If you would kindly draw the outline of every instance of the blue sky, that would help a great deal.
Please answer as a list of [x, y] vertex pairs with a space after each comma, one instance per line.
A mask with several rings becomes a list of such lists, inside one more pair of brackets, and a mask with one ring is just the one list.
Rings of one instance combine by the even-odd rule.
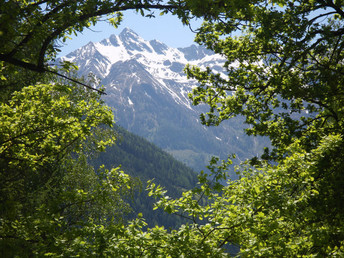
[[[121, 25], [117, 29], [105, 22], [100, 22], [94, 27], [85, 30], [77, 35], [72, 37], [72, 40], [66, 41], [64, 46], [61, 49], [59, 56], [63, 56], [84, 45], [91, 41], [96, 42], [100, 41], [105, 38], [107, 38], [112, 34], [118, 34], [126, 27], [130, 28], [146, 40], [156, 39], [172, 47], [185, 47], [193, 44], [193, 40], [195, 35], [188, 26], [183, 26], [181, 22], [177, 17], [170, 15], [159, 16], [159, 12], [156, 12], [156, 18], [147, 18], [137, 14], [133, 11], [127, 11], [123, 13], [124, 15]], [[194, 21], [191, 28], [196, 29], [201, 23], [200, 21]]]

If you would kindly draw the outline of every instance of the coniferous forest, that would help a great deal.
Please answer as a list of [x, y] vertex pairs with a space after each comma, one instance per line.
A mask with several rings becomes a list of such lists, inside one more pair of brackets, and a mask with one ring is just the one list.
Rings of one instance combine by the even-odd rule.
[[155, 183], [163, 185], [171, 197], [176, 198], [180, 196], [183, 191], [191, 189], [196, 185], [197, 179], [197, 173], [182, 163], [176, 160], [170, 155], [143, 138], [130, 133], [119, 126], [114, 126], [114, 132], [118, 138], [115, 144], [107, 148], [105, 152], [99, 153], [91, 162], [96, 167], [103, 165], [107, 168], [121, 166], [121, 169], [133, 177], [140, 181], [141, 185], [136, 191], [133, 198], [127, 198], [133, 210], [134, 214], [142, 213], [150, 226], [162, 225], [168, 228], [174, 228], [181, 223], [181, 218], [163, 212], [159, 210], [153, 210], [154, 199], [150, 198], [145, 190], [147, 181], [153, 179]]

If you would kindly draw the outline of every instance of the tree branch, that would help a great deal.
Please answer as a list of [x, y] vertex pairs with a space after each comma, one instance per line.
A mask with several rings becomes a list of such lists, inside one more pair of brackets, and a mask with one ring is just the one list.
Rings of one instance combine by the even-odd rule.
[[25, 69], [40, 73], [46, 72], [51, 73], [68, 80], [83, 86], [89, 89], [96, 91], [101, 94], [106, 94], [103, 90], [99, 90], [79, 81], [52, 70], [44, 67], [45, 66], [40, 66], [30, 63], [13, 58], [7, 55], [1, 54], [0, 55], [0, 60], [11, 64]]
[[103, 91], [92, 87], [86, 84], [72, 78], [66, 76], [57, 72], [52, 70], [46, 69], [47, 72], [51, 73], [68, 80], [72, 82], [76, 83], [85, 87], [92, 90], [97, 92], [103, 95], [105, 95], [107, 94]]
[[[125, 11], [127, 10], [150, 9], [177, 9], [178, 7], [179, 6], [171, 5], [154, 5], [140, 4], [136, 4], [138, 5], [118, 7], [117, 5], [112, 8], [103, 9], [90, 11], [88, 13], [84, 13], [75, 19], [79, 21], [84, 21], [89, 19], [93, 17], [97, 17], [115, 12]], [[67, 23], [62, 25], [62, 26], [58, 28], [49, 35], [48, 35], [43, 43], [39, 54], [38, 61], [38, 65], [42, 65], [43, 64], [45, 55], [48, 47], [55, 38], [66, 30], [70, 27], [74, 25], [74, 23]]]
[[[39, 47], [37, 61], [33, 60], [29, 62], [24, 61], [20, 58], [14, 56], [34, 38], [43, 24], [50, 20], [54, 20], [55, 15], [59, 16], [59, 12], [68, 6], [71, 1], [66, 1], [55, 7], [49, 12], [44, 15], [40, 21], [36, 23], [33, 27], [19, 43], [15, 45], [14, 49], [9, 50], [7, 53], [0, 53], [0, 60], [18, 67], [28, 70], [40, 73], [48, 72], [56, 75], [73, 82], [100, 93], [101, 94], [106, 94], [102, 91], [94, 88], [90, 86], [52, 70], [45, 66], [45, 59], [48, 48], [63, 32], [81, 22], [89, 20], [91, 18], [98, 17], [120, 11], [131, 10], [148, 9], [171, 10], [179, 8], [181, 7], [177, 5], [151, 4], [144, 3], [134, 4], [126, 3], [127, 2], [122, 0], [118, 1], [110, 8], [99, 6], [102, 8], [98, 10], [96, 4], [94, 10], [88, 10], [85, 12], [78, 15], [74, 15], [73, 19], [64, 21], [61, 25], [57, 25], [57, 27], [53, 28], [51, 32], [48, 31], [47, 35], [42, 37], [42, 45]], [[42, 1], [38, 3], [43, 3], [46, 1]]]

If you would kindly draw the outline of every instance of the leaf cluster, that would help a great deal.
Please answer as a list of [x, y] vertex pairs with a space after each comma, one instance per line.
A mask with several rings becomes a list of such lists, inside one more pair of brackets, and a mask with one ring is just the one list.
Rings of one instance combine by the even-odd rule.
[[239, 168], [240, 179], [235, 181], [230, 180], [219, 189], [217, 180], [226, 177], [226, 169], [231, 163], [230, 159], [226, 164], [217, 164], [218, 170], [207, 177], [200, 175], [200, 187], [183, 193], [183, 197], [176, 199], [170, 199], [162, 188], [151, 183], [149, 188], [150, 194], [159, 199], [156, 205], [168, 212], [188, 218], [190, 222], [189, 231], [190, 239], [197, 239], [198, 243], [210, 244], [210, 248], [220, 248], [225, 251], [224, 247], [228, 244], [240, 246], [240, 255], [247, 257], [293, 257], [301, 254], [306, 257], [320, 256], [327, 257], [339, 257], [344, 254], [343, 243], [344, 239], [342, 209], [343, 194], [342, 187], [343, 182], [342, 167], [343, 156], [341, 154], [344, 146], [342, 136], [334, 135], [322, 139], [319, 147], [307, 153], [297, 141], [289, 147], [292, 154], [277, 166], [265, 165], [255, 169], [250, 166]]
[[311, 149], [320, 141], [321, 137], [332, 132], [342, 133], [343, 81], [343, 28], [343, 7], [341, 2], [323, 1], [246, 1], [239, 3], [235, 1], [219, 1], [225, 8], [218, 7], [214, 16], [207, 18], [197, 34], [196, 41], [228, 59], [221, 73], [216, 73], [209, 69], [203, 71], [199, 68], [190, 66], [185, 69], [189, 77], [197, 79], [200, 83], [189, 96], [195, 105], [206, 103], [209, 107], [209, 112], [201, 116], [202, 122], [208, 125], [218, 125], [222, 121], [238, 115], [244, 116], [247, 124], [247, 134], [269, 136], [274, 147], [274, 154], [269, 158], [283, 157], [284, 149], [297, 138], [302, 138], [304, 145]]
[[[102, 150], [108, 145], [114, 144], [115, 136], [111, 130], [102, 129], [98, 126], [112, 126], [113, 116], [111, 110], [100, 102], [98, 94], [81, 88], [75, 85], [61, 84], [57, 80], [55, 84], [40, 84], [25, 87], [20, 91], [14, 92], [8, 103], [1, 103], [0, 156], [0, 204], [1, 210], [0, 243], [2, 251], [6, 256], [25, 255], [71, 255], [100, 246], [96, 237], [90, 239], [89, 231], [110, 224], [123, 224], [123, 217], [129, 210], [129, 206], [124, 200], [124, 196], [129, 195], [137, 183], [117, 168], [109, 170], [102, 167], [97, 171], [89, 165], [87, 160], [90, 153]], [[79, 250], [81, 244], [83, 251]]]

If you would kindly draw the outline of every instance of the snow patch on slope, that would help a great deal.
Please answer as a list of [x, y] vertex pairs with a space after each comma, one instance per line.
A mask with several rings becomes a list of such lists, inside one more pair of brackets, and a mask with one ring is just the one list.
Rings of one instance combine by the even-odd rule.
[[[95, 70], [104, 78], [109, 75], [111, 68], [115, 63], [127, 61], [132, 59], [141, 64], [148, 73], [157, 81], [159, 85], [152, 85], [171, 95], [175, 102], [183, 105], [189, 109], [193, 109], [187, 95], [196, 84], [196, 80], [189, 80], [183, 70], [187, 64], [198, 66], [204, 69], [208, 66], [216, 66], [221, 67], [225, 60], [222, 56], [215, 54], [206, 54], [199, 52], [197, 56], [192, 57], [188, 54], [184, 53], [186, 50], [169, 47], [162, 43], [156, 40], [146, 41], [130, 29], [126, 28], [118, 35], [112, 35], [108, 38], [96, 43], [91, 42], [82, 48], [77, 54], [77, 56], [91, 56], [97, 52], [103, 59], [96, 64], [91, 63], [92, 60], [87, 60], [86, 64], [91, 66], [96, 65]], [[65, 60], [72, 61], [76, 60], [76, 55], [70, 58], [66, 57]], [[190, 49], [197, 54], [197, 47], [193, 45]], [[136, 77], [139, 84], [141, 78], [134, 74], [131, 75]], [[172, 79], [174, 83], [169, 83]]]

